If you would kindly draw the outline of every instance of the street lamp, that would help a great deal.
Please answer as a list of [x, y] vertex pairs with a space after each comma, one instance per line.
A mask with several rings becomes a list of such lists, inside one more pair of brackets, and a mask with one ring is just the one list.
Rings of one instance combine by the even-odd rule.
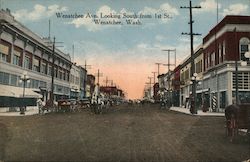
[[[30, 84], [30, 80], [29, 76], [28, 76], [26, 71], [25, 70], [21, 76], [20, 81], [19, 79], [19, 83], [22, 83], [23, 81], [23, 102], [24, 100], [25, 93], [26, 83], [28, 84], [29, 82]], [[22, 106], [20, 109], [20, 114], [26, 115], [25, 114], [26, 106]], [[22, 103], [25, 104], [25, 102]]]
[[192, 98], [190, 98], [191, 102], [191, 106], [190, 111], [192, 114], [197, 114], [196, 101], [196, 87], [197, 83], [202, 84], [198, 82], [200, 81], [198, 80], [197, 79], [198, 74], [196, 73], [195, 72], [191, 78], [190, 84], [191, 84], [193, 88], [191, 89], [194, 89], [194, 93], [192, 93]]

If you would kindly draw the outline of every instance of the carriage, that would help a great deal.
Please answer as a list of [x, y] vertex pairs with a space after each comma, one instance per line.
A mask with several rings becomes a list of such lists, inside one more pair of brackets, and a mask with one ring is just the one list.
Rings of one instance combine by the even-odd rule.
[[60, 99], [62, 100], [58, 100], [58, 111], [61, 112], [71, 112], [76, 110], [76, 105], [77, 107], [76, 100], [74, 99]]
[[250, 103], [242, 103], [244, 104], [235, 105], [231, 105], [227, 106], [225, 110], [226, 124], [226, 135], [231, 138], [230, 139], [231, 142], [238, 136], [239, 132], [240, 129], [246, 130], [248, 136], [250, 136]]
[[44, 102], [40, 99], [37, 101], [39, 110], [39, 115], [40, 113], [44, 114], [46, 110], [47, 114], [49, 112], [53, 112], [57, 111], [57, 103], [56, 103], [51, 100], [46, 100], [48, 101]]

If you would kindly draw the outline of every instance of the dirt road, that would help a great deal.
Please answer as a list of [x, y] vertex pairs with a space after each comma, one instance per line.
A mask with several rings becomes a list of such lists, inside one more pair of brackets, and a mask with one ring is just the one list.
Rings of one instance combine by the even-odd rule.
[[192, 116], [165, 110], [159, 110], [158, 107], [149, 105], [144, 107], [136, 106], [129, 107], [125, 106], [116, 107], [101, 115], [96, 115], [87, 110], [79, 113], [69, 113], [51, 114], [20, 117], [0, 117], [0, 159], [4, 161], [116, 161], [154, 161], [158, 162], [165, 161], [234, 161], [242, 161], [250, 158], [250, 141], [245, 137], [239, 138], [237, 142], [231, 143], [225, 138], [224, 121], [224, 117], [204, 117]]

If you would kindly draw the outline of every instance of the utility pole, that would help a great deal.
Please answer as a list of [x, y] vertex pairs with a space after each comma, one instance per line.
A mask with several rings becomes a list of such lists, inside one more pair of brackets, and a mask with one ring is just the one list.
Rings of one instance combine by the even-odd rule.
[[[238, 88], [239, 90], [238, 85], [238, 58], [236, 56], [237, 52], [237, 48], [235, 48], [235, 79], [236, 83], [235, 81], [236, 85], [235, 90], [236, 94], [235, 92], [236, 100], [236, 105], [240, 104], [239, 103], [239, 95]], [[234, 39], [235, 43], [237, 41], [237, 37], [236, 26], [234, 29], [234, 35], [235, 39], [234, 37], [235, 41]]]
[[153, 79], [154, 77], [154, 83], [153, 83], [155, 86], [155, 74], [158, 72], [152, 72], [154, 76]]
[[152, 85], [151, 80], [150, 78], [150, 82], [147, 82], [144, 84], [149, 85], [149, 90], [148, 88], [149, 92], [149, 96], [151, 99], [151, 83]]
[[[164, 64], [162, 65], [168, 66], [168, 73], [170, 70], [170, 66], [174, 65], [175, 67], [176, 65], [176, 49], [170, 50], [172, 49], [165, 49], [161, 51], [167, 51], [168, 53], [168, 64]], [[175, 52], [175, 64], [170, 64], [170, 52]]]
[[111, 85], [113, 88], [114, 82], [113, 84], [113, 80], [109, 80], [111, 81]]
[[[172, 49], [165, 49], [161, 51], [167, 51], [168, 53], [167, 52], [168, 56], [168, 63], [167, 64], [163, 64], [164, 66], [168, 66], [168, 73], [167, 71], [168, 75], [167, 76], [168, 86], [167, 90], [168, 94], [168, 105], [169, 109], [171, 105], [170, 98], [171, 98], [170, 95], [170, 72], [171, 74], [170, 70], [170, 66], [174, 66], [172, 65], [176, 66], [176, 63], [175, 64], [171, 64], [170, 61], [170, 52], [175, 52], [175, 56], [176, 54], [176, 49], [170, 50]], [[175, 61], [176, 62], [176, 58]]]
[[106, 88], [108, 86], [108, 82], [112, 80], [108, 80], [108, 79], [107, 75], [105, 80], [104, 80]]
[[[189, 9], [190, 15], [190, 23], [189, 21], [190, 27], [190, 33], [181, 33], [184, 35], [190, 35], [191, 55], [191, 75], [192, 77], [195, 72], [194, 58], [193, 43], [193, 36], [196, 35], [200, 35], [202, 34], [193, 33], [193, 24], [194, 22], [192, 18], [192, 9], [198, 9], [202, 7], [200, 6], [192, 6], [192, 1], [190, 0], [189, 6], [188, 7], [184, 6], [185, 7], [181, 7], [179, 8], [185, 9]], [[193, 107], [194, 109], [194, 113], [197, 114], [196, 103], [196, 83], [195, 81], [192, 85], [192, 95], [194, 103]]]
[[163, 63], [154, 63], [157, 65], [158, 69], [158, 77], [160, 73], [160, 65]]
[[150, 81], [154, 78], [152, 77], [148, 77], [149, 81], [150, 89], [150, 97], [151, 99], [152, 88], [151, 83], [152, 85], [152, 81]]
[[[62, 42], [56, 42], [56, 38], [54, 36], [53, 38], [53, 42], [51, 42], [50, 38], [49, 40], [50, 41], [45, 43], [51, 44], [52, 43], [52, 62], [51, 77], [51, 85], [50, 98], [53, 102], [54, 100], [54, 77], [55, 73], [54, 71], [55, 69], [55, 43], [64, 43]], [[56, 46], [57, 47], [63, 47], [61, 46]], [[48, 46], [51, 47], [50, 45]]]
[[85, 70], [90, 69], [91, 69], [91, 65], [88, 65], [86, 59], [85, 61], [85, 65], [84, 63]]
[[99, 87], [99, 78], [102, 77], [103, 74], [99, 72], [101, 71], [98, 69], [98, 73], [96, 74], [97, 76], [97, 84]]
[[72, 61], [74, 64], [74, 43], [72, 46]]
[[52, 73], [51, 71], [52, 76], [50, 77], [52, 77], [51, 88], [51, 93], [50, 98], [53, 102], [54, 100], [54, 72], [55, 58], [55, 37], [53, 38], [52, 53]]

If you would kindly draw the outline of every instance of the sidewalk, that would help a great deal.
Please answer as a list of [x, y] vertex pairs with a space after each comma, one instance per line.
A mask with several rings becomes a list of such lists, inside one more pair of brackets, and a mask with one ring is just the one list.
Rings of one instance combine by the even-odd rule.
[[198, 110], [197, 114], [191, 114], [189, 109], [185, 108], [177, 107], [171, 107], [170, 110], [180, 112], [186, 114], [200, 116], [219, 116], [223, 117], [226, 115], [222, 112], [208, 112], [210, 111], [206, 112], [201, 111], [203, 110]]
[[30, 109], [26, 111], [25, 110], [25, 115], [21, 114], [20, 115], [20, 111], [14, 112], [0, 112], [0, 116], [27, 116], [39, 114], [38, 108], [33, 108], [35, 109]]

